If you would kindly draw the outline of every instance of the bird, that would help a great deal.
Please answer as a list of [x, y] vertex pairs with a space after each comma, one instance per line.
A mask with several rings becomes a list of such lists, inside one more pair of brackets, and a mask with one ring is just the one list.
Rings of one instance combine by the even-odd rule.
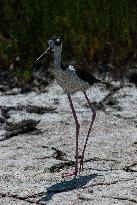
[[[96, 117], [96, 112], [86, 93], [87, 90], [95, 83], [99, 83], [108, 84], [105, 82], [103, 82], [95, 78], [89, 71], [85, 69], [81, 69], [71, 66], [64, 66], [62, 62], [61, 56], [62, 50], [62, 39], [59, 37], [53, 36], [55, 37], [50, 38], [48, 42], [48, 48], [37, 58], [36, 62], [43, 58], [50, 53], [53, 53], [54, 68], [53, 71], [54, 76], [57, 81], [57, 82], [62, 88], [67, 95], [72, 112], [75, 121], [76, 129], [76, 138], [75, 159], [75, 167], [73, 172], [69, 173], [65, 173], [65, 176], [72, 176], [77, 177], [83, 170], [83, 165], [85, 152], [90, 134], [92, 127]], [[91, 120], [88, 131], [86, 136], [85, 141], [82, 152], [83, 153], [79, 154], [79, 140], [80, 124], [78, 120], [77, 116], [72, 100], [71, 95], [77, 92], [80, 91], [83, 93], [86, 100], [88, 104], [92, 114]]]

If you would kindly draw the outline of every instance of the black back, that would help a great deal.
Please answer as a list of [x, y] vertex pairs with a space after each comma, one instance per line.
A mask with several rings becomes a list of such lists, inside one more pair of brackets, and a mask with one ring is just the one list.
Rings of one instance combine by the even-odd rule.
[[88, 84], [92, 85], [95, 83], [101, 82], [93, 76], [89, 71], [85, 69], [86, 70], [82, 69], [76, 69], [76, 73], [78, 77], [84, 81], [90, 83]]
[[[87, 69], [83, 70], [85, 69], [80, 69], [75, 67], [74, 69], [77, 76], [82, 80], [89, 83], [91, 85], [93, 85], [95, 83], [101, 82], [93, 76]], [[67, 65], [61, 64], [61, 68], [64, 70], [65, 70], [69, 67]]]

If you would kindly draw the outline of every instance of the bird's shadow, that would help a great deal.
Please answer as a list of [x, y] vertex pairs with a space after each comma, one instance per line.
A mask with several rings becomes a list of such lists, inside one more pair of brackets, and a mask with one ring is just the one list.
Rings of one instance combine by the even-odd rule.
[[91, 175], [85, 176], [81, 176], [78, 178], [74, 178], [71, 180], [58, 183], [51, 185], [47, 190], [47, 195], [42, 197], [42, 198], [37, 201], [37, 203], [46, 202], [51, 200], [54, 195], [61, 192], [65, 192], [76, 189], [77, 188], [81, 188], [87, 184], [88, 182], [98, 176], [96, 175], [98, 174], [93, 174]]

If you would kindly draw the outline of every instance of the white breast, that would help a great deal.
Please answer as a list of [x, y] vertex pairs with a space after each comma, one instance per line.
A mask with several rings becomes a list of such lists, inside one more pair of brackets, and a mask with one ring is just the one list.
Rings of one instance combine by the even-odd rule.
[[74, 93], [78, 91], [85, 91], [89, 88], [89, 84], [86, 82], [85, 82], [78, 77], [75, 72], [75, 69], [73, 67], [69, 67], [69, 68], [65, 70], [65, 71], [61, 69], [55, 68], [53, 72], [57, 81], [58, 84], [62, 87], [65, 92], [65, 93], [69, 93], [70, 94]]

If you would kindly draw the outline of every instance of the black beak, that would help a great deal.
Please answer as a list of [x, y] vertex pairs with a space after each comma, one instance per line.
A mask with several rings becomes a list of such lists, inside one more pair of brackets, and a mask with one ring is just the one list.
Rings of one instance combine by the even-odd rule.
[[50, 50], [51, 52], [51, 47], [47, 48], [49, 49], [45, 49], [47, 50], [43, 52], [36, 60], [37, 63], [41, 58], [42, 58], [47, 55]]

